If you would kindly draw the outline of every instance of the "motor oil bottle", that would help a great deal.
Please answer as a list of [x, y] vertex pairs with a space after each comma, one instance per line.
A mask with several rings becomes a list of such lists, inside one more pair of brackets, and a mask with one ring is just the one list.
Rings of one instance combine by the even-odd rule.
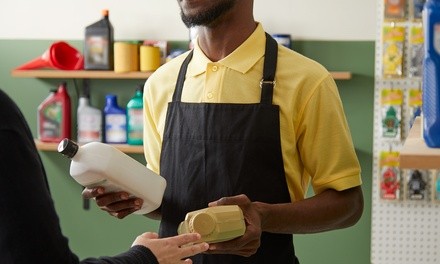
[[66, 86], [66, 82], [62, 82], [56, 90], [52, 90], [49, 95], [38, 107], [37, 129], [38, 139], [43, 142], [60, 142], [64, 138], [71, 137], [71, 102]]
[[102, 12], [102, 19], [90, 25], [85, 28], [84, 55], [84, 70], [113, 70], [114, 64], [114, 53], [113, 48], [114, 38], [113, 27], [109, 19], [109, 11], [105, 8]]
[[77, 129], [78, 143], [82, 144], [92, 142], [102, 142], [102, 114], [101, 110], [90, 105], [90, 89], [88, 80], [84, 80], [83, 85], [83, 91], [79, 98], [78, 106], [77, 111]]
[[422, 106], [423, 126], [423, 136], [425, 141], [428, 146], [437, 148], [440, 147], [440, 0], [428, 0], [424, 6], [423, 13], [424, 35], [425, 40], [424, 47], [423, 76], [423, 80], [422, 84], [423, 90], [423, 102]]
[[123, 144], [127, 143], [127, 133], [126, 110], [118, 106], [117, 99], [116, 95], [108, 94], [106, 97], [106, 104], [104, 110], [104, 128], [105, 126], [104, 135], [105, 143]]
[[198, 232], [201, 236], [201, 241], [209, 243], [215, 243], [230, 240], [243, 235], [246, 229], [243, 213], [239, 206], [235, 205], [227, 205], [223, 206], [218, 206], [210, 207], [195, 211], [190, 212], [186, 214], [185, 220], [180, 223], [178, 229], [178, 234]]
[[164, 178], [150, 170], [145, 166], [114, 147], [110, 145], [98, 142], [93, 142], [85, 144], [81, 146], [71, 140], [66, 138], [61, 141], [58, 146], [58, 152], [71, 159], [70, 170], [70, 175], [80, 184], [85, 187], [92, 188], [100, 186], [104, 187], [106, 193], [111, 192], [124, 191], [135, 197], [143, 199], [143, 206], [133, 214], [145, 214], [155, 210], [160, 206], [166, 186], [166, 181]]
[[138, 85], [135, 92], [134, 96], [130, 99], [127, 105], [127, 144], [132, 145], [143, 145], [143, 85]]

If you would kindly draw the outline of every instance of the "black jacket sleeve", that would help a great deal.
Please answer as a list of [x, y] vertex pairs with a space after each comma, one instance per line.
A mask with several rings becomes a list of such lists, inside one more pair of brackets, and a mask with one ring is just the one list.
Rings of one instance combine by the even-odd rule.
[[[4, 264], [11, 263], [80, 263], [79, 259], [69, 248], [67, 238], [62, 234], [59, 222], [50, 193], [45, 171], [28, 126], [18, 106], [0, 89], [0, 263]], [[157, 263], [156, 259], [149, 249], [141, 246], [135, 246], [126, 252], [114, 257], [104, 257], [97, 259], [84, 260], [82, 263]]]
[[142, 264], [146, 263], [151, 264], [159, 264], [156, 258], [152, 252], [147, 248], [143, 246], [135, 246], [129, 249], [131, 250], [113, 257], [103, 257], [96, 259], [92, 258], [88, 258], [80, 262], [83, 264], [123, 264], [127, 263], [134, 264]]

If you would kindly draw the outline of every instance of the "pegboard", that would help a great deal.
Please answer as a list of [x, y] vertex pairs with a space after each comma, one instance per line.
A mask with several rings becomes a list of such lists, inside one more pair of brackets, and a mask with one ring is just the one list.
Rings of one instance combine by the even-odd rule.
[[[436, 190], [433, 188], [440, 174], [439, 170], [432, 170], [424, 171], [424, 176], [431, 186], [424, 194], [425, 199], [417, 200], [409, 199], [410, 192], [407, 186], [408, 179], [413, 170], [399, 169], [400, 182], [399, 196], [392, 200], [383, 199], [381, 192], [382, 167], [381, 162], [381, 153], [388, 151], [399, 152], [410, 129], [410, 115], [408, 111], [409, 91], [415, 89], [421, 89], [421, 77], [409, 77], [409, 59], [403, 61], [403, 75], [397, 78], [389, 78], [383, 75], [383, 37], [382, 30], [385, 23], [404, 27], [406, 33], [404, 49], [404, 58], [409, 58], [409, 49], [408, 36], [410, 28], [415, 25], [420, 25], [421, 21], [415, 21], [408, 18], [392, 22], [384, 20], [385, 0], [377, 0], [377, 19], [375, 62], [374, 121], [373, 150], [372, 203], [371, 248], [371, 264], [440, 264], [440, 203], [435, 194]], [[383, 103], [381, 103], [381, 94], [384, 89], [398, 89], [402, 91], [403, 99], [401, 108], [400, 137], [390, 139], [384, 138], [382, 133], [383, 125]], [[413, 0], [407, 0], [406, 11], [412, 9]]]

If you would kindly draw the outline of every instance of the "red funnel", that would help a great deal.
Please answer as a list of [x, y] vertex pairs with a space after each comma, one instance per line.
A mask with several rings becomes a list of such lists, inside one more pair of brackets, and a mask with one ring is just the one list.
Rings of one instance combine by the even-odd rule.
[[27, 70], [41, 68], [54, 68], [62, 70], [79, 70], [83, 69], [84, 59], [80, 52], [79, 53], [76, 49], [65, 42], [60, 41], [52, 44], [41, 56], [34, 59], [16, 68], [16, 70]]

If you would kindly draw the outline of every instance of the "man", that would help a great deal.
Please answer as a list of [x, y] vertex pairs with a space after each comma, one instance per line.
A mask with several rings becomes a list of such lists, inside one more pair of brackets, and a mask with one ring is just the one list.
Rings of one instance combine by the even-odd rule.
[[[177, 226], [187, 212], [209, 206], [238, 204], [244, 213], [248, 230], [242, 237], [229, 241], [210, 245], [209, 254], [194, 256], [194, 263], [298, 263], [292, 244], [292, 234], [316, 233], [351, 226], [359, 220], [363, 210], [360, 169], [335, 83], [330, 74], [319, 64], [277, 44], [253, 18], [253, 0], [178, 0], [183, 21], [189, 27], [198, 26], [198, 39], [193, 50], [163, 65], [147, 80], [144, 90], [145, 134], [145, 155], [149, 167], [167, 179], [167, 186], [161, 208], [156, 215], [161, 217], [160, 236], [176, 235]], [[112, 215], [121, 218], [137, 210], [142, 201], [135, 199], [120, 199], [127, 194], [102, 194], [103, 190], [98, 188], [84, 191], [84, 197], [96, 197], [97, 204]], [[317, 195], [308, 199], [304, 199], [309, 183]]]
[[181, 246], [199, 240], [200, 234], [190, 234], [162, 239], [158, 239], [157, 234], [147, 232], [137, 237], [128, 251], [113, 257], [89, 258], [82, 261], [69, 249], [68, 240], [62, 234], [57, 215], [50, 194], [45, 171], [28, 126], [18, 106], [0, 89], [0, 212], [0, 263], [4, 264], [25, 263], [86, 263], [93, 264], [104, 263], [108, 264], [115, 263], [121, 264], [128, 263], [134, 264], [139, 263], [155, 264], [160, 263], [192, 263], [190, 259], [184, 260], [181, 259], [208, 250], [208, 244], [203, 244], [186, 247]]

